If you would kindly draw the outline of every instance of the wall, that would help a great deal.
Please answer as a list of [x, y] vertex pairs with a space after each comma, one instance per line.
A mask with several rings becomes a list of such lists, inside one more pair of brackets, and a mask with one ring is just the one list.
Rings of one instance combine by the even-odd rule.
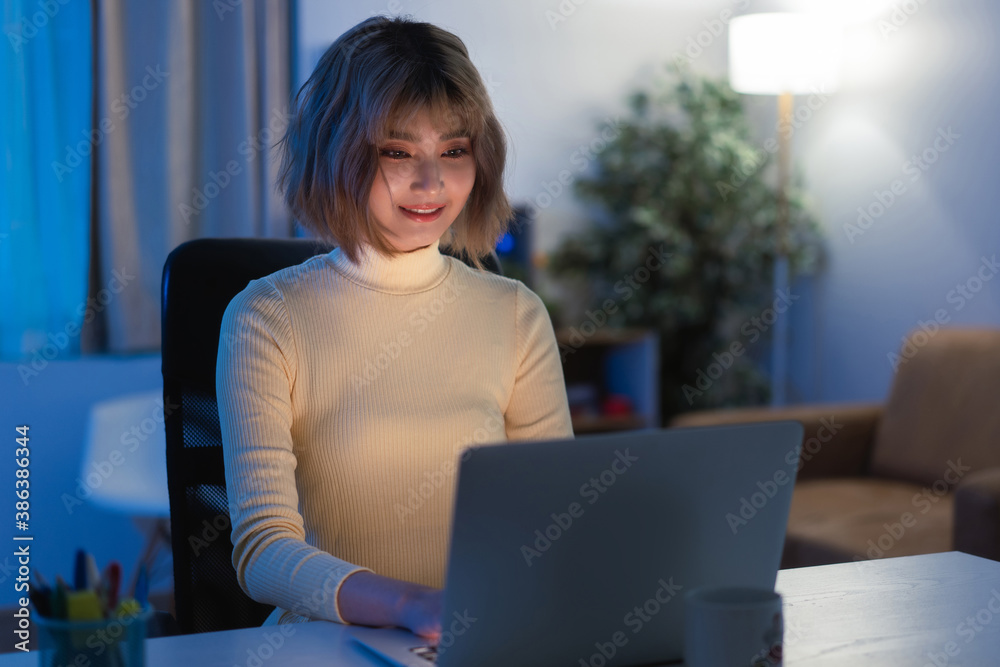
[[[803, 342], [816, 350], [813, 375], [799, 379], [806, 397], [827, 400], [880, 399], [888, 390], [894, 373], [888, 354], [899, 351], [902, 335], [939, 315], [950, 326], [1000, 325], [1000, 279], [984, 282], [979, 293], [960, 294], [959, 285], [976, 289], [983, 256], [991, 260], [1000, 250], [1000, 227], [996, 222], [998, 191], [990, 184], [1000, 164], [1000, 139], [995, 130], [995, 110], [1000, 100], [1000, 63], [995, 56], [1000, 7], [985, 0], [906, 3], [915, 13], [889, 11], [876, 25], [854, 30], [856, 50], [844, 88], [795, 136], [797, 158], [828, 232], [830, 261], [813, 294], [815, 306], [814, 337]], [[992, 278], [996, 268], [983, 271]]]

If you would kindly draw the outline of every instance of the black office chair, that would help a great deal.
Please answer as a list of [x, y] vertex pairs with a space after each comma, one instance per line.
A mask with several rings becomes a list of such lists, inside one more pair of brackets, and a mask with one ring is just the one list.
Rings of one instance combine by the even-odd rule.
[[[234, 239], [205, 239], [184, 242], [170, 253], [164, 265], [161, 298], [162, 346], [167, 466], [174, 573], [175, 614], [181, 634], [259, 626], [275, 608], [250, 599], [239, 586], [232, 560], [231, 526], [215, 387], [216, 364], [222, 318], [229, 301], [251, 281], [331, 250], [333, 246], [311, 240], [238, 238]], [[484, 260], [487, 270], [503, 275], [495, 252]], [[467, 257], [450, 253], [471, 264]]]

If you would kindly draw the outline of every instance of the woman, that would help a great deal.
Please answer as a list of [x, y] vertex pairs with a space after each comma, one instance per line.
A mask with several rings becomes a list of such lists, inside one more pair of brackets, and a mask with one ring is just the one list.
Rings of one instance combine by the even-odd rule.
[[432, 25], [399, 18], [373, 17], [349, 30], [330, 47], [296, 98], [293, 120], [285, 137], [281, 184], [288, 204], [303, 225], [340, 245], [336, 250], [252, 282], [229, 304], [222, 325], [223, 340], [237, 342], [219, 347], [217, 389], [233, 527], [233, 561], [242, 589], [255, 600], [278, 606], [265, 624], [321, 619], [375, 626], [401, 626], [435, 642], [438, 637], [457, 455], [470, 443], [569, 438], [572, 432], [560, 360], [550, 320], [539, 298], [519, 282], [472, 268], [438, 251], [443, 243], [477, 260], [491, 251], [512, 215], [502, 184], [506, 142], [481, 79], [459, 37]]

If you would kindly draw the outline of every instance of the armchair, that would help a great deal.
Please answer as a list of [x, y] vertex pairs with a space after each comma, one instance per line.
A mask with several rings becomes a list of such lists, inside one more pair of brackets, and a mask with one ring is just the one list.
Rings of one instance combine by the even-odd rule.
[[795, 567], [956, 550], [1000, 561], [1000, 386], [1000, 330], [943, 328], [935, 332], [913, 331], [904, 342], [888, 399], [882, 404], [838, 404], [795, 406], [781, 409], [759, 408], [713, 410], [681, 414], [673, 419], [670, 426], [698, 426], [790, 419], [801, 421], [805, 428], [797, 485], [793, 495], [782, 567]]

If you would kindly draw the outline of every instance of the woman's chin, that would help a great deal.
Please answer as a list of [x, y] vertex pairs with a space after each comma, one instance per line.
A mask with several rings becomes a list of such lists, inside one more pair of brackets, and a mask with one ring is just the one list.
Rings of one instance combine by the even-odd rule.
[[423, 234], [410, 237], [404, 240], [401, 239], [393, 240], [392, 243], [394, 247], [401, 252], [411, 252], [425, 248], [437, 242], [442, 236], [443, 232], [439, 234]]

